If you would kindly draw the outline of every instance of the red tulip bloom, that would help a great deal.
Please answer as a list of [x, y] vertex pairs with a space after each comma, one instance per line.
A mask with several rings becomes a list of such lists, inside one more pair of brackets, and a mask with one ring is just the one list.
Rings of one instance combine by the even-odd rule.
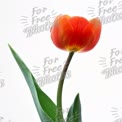
[[53, 42], [58, 48], [69, 51], [74, 52], [81, 52], [88, 51], [94, 48], [98, 41], [100, 37], [101, 31], [101, 23], [99, 19], [100, 18], [95, 18], [89, 21], [86, 19], [82, 17], [77, 16], [71, 17], [67, 15], [59, 15], [61, 16], [57, 16], [54, 22], [52, 27], [51, 28], [51, 37]]

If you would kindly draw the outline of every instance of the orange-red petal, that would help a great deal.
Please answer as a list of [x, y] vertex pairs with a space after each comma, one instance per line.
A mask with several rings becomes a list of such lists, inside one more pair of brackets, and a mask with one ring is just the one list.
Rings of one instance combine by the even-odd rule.
[[60, 16], [58, 16], [54, 22], [54, 23], [51, 29], [51, 37], [54, 44], [59, 48], [64, 50], [67, 48], [65, 48], [67, 44], [67, 40], [69, 40], [71, 36], [72, 27], [71, 26], [69, 22], [70, 16], [66, 15], [62, 16], [61, 14]]
[[[85, 52], [90, 50], [93, 49], [98, 42], [100, 37], [101, 31], [101, 23], [99, 18], [95, 18], [89, 21], [89, 25], [85, 28], [83, 34], [84, 32], [84, 37], [83, 42], [84, 40], [84, 49], [79, 50], [82, 52]], [[85, 44], [86, 41], [86, 46]]]
[[69, 19], [71, 26], [72, 24], [73, 31], [70, 36], [71, 36], [73, 37], [68, 40], [68, 45], [67, 49], [70, 51], [77, 51], [81, 49], [82, 47], [82, 41], [81, 40], [83, 37], [82, 33], [85, 27], [89, 24], [88, 20], [84, 19], [86, 18], [76, 16]]

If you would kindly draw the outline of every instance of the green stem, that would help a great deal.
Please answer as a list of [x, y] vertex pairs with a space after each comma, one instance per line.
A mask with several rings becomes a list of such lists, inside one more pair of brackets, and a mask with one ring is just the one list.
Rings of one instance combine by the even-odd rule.
[[[58, 88], [57, 95], [57, 117], [56, 115], [57, 119], [56, 117], [57, 121], [55, 122], [64, 122], [63, 114], [62, 107], [62, 94], [64, 81], [66, 74], [68, 68], [74, 53], [75, 52], [70, 52], [67, 59], [61, 74], [61, 76], [59, 80]], [[59, 121], [60, 118], [61, 121]]]

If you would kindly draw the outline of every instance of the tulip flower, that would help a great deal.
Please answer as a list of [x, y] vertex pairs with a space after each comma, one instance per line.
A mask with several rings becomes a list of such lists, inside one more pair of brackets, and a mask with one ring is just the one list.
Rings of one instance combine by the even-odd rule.
[[[57, 114], [57, 116], [58, 118], [62, 118], [63, 122], [64, 122], [63, 114], [62, 109], [62, 94], [64, 81], [68, 67], [75, 52], [84, 52], [89, 51], [94, 48], [96, 44], [97, 44], [100, 37], [101, 31], [101, 23], [99, 18], [96, 18], [92, 19], [89, 21], [83, 17], [76, 16], [72, 17], [71, 17], [67, 15], [60, 15], [56, 17], [50, 31], [51, 33], [51, 38], [54, 44], [60, 49], [67, 51], [69, 51], [69, 54], [67, 60], [65, 64], [59, 80], [59, 83], [57, 93], [57, 108], [59, 109], [60, 113], [61, 114]], [[81, 118], [79, 117], [78, 121], [81, 121]], [[58, 119], [57, 118], [56, 122], [60, 121]], [[58, 111], [57, 113], [59, 113]], [[79, 112], [80, 114], [80, 111]]]
[[90, 50], [94, 48], [98, 41], [100, 37], [101, 29], [101, 23], [99, 18], [95, 18], [89, 21], [83, 17], [76, 16], [72, 17], [71, 17], [67, 15], [61, 15], [57, 16], [54, 22], [52, 27], [51, 28], [51, 37], [54, 44], [59, 48], [63, 50], [69, 51], [72, 52], [85, 52]]
[[62, 105], [62, 96], [63, 86], [66, 74], [70, 63], [75, 52], [84, 52], [89, 51], [93, 49], [97, 43], [100, 37], [101, 31], [101, 23], [99, 19], [97, 18], [92, 19], [89, 21], [83, 17], [79, 17], [77, 16], [71, 17], [67, 15], [61, 15], [56, 17], [50, 31], [51, 31], [51, 38], [54, 44], [59, 48], [66, 51], [70, 51], [60, 76], [57, 92], [57, 104], [56, 104], [52, 101], [50, 97], [49, 97], [43, 92], [33, 75], [29, 69], [23, 61], [10, 45], [9, 46], [10, 49], [23, 74], [29, 87], [38, 113], [41, 121], [46, 122], [82, 122], [81, 109], [81, 105], [80, 103], [79, 92], [76, 96], [73, 103], [69, 109], [66, 120], [64, 119]]

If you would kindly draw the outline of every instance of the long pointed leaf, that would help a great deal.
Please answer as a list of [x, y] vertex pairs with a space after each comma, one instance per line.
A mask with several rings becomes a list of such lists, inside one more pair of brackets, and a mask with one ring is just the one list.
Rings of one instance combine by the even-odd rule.
[[36, 107], [40, 118], [42, 121], [43, 122], [53, 122], [55, 121], [56, 111], [56, 106], [53, 102], [40, 88], [36, 81], [36, 80], [33, 75], [25, 64], [15, 51], [13, 49], [9, 44], [9, 47], [15, 59], [21, 70], [23, 74], [30, 89], [30, 91], [31, 93]]
[[71, 107], [70, 108], [68, 113], [66, 122], [82, 122], [81, 113], [81, 106], [79, 96], [79, 94], [76, 95], [78, 96], [76, 96], [74, 101]]

